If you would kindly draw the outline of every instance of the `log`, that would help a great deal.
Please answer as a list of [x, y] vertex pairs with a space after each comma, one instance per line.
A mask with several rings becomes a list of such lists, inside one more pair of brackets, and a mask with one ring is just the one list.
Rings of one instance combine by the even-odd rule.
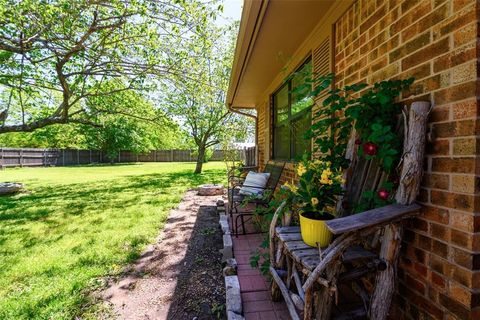
[[304, 291], [302, 287], [301, 280], [295, 265], [294, 263], [293, 265], [292, 271], [293, 275], [295, 284], [299, 295], [303, 302], [304, 300], [305, 302], [305, 295]]
[[[404, 205], [409, 205], [414, 202], [418, 194], [423, 171], [423, 163], [425, 147], [427, 120], [430, 109], [430, 102], [413, 102], [409, 111], [408, 120], [405, 125], [404, 153], [402, 159], [402, 169], [400, 177], [400, 184], [395, 197], [397, 203]], [[385, 227], [380, 256], [387, 264], [386, 270], [377, 274], [375, 281], [375, 289], [372, 295], [372, 300], [369, 312], [371, 319], [379, 320], [383, 320], [387, 318], [395, 287], [396, 271], [396, 265], [399, 254], [403, 229], [400, 224], [393, 224]]]
[[[280, 245], [277, 246], [277, 250], [275, 250], [275, 230], [278, 219], [280, 214], [284, 208], [286, 204], [285, 200], [276, 210], [271, 222], [269, 230], [269, 249], [270, 267], [280, 267], [282, 256], [282, 249]], [[272, 281], [270, 290], [271, 294], [272, 300], [276, 302], [280, 301], [281, 297], [281, 292], [279, 287], [274, 280]]]
[[299, 295], [295, 294], [296, 293], [291, 293], [291, 298], [295, 306], [298, 310], [303, 311], [304, 309], [304, 302]]
[[286, 258], [287, 270], [286, 286], [289, 290], [290, 288], [292, 276], [292, 266], [294, 263], [293, 259], [292, 259], [289, 257]]
[[370, 310], [370, 315], [371, 319], [379, 320], [383, 320], [387, 318], [392, 298], [395, 290], [396, 270], [396, 263], [398, 259], [402, 234], [402, 226], [399, 224], [391, 224], [393, 225], [386, 226], [381, 248], [380, 257], [387, 262], [387, 268], [383, 271], [377, 273], [375, 283], [375, 289], [372, 295]]
[[270, 262], [271, 266], [275, 266], [275, 230], [278, 219], [280, 214], [283, 210], [286, 205], [286, 201], [283, 201], [279, 207], [276, 210], [272, 219], [269, 230], [269, 246]]
[[420, 184], [422, 178], [425, 149], [425, 145], [427, 126], [427, 120], [430, 109], [430, 102], [426, 101], [420, 101], [418, 102], [413, 102], [409, 111], [408, 120], [406, 124], [406, 128], [404, 144], [404, 153], [402, 157], [402, 169], [400, 177], [400, 183], [395, 198], [397, 203], [407, 205], [412, 204], [415, 200], [419, 192]]
[[274, 281], [275, 281], [281, 292], [287, 305], [292, 320], [300, 320], [299, 316], [298, 315], [294, 304], [291, 298], [289, 290], [286, 288], [282, 280], [277, 273], [275, 269], [271, 266], [270, 267], [270, 272]]
[[331, 311], [332, 310], [331, 306], [333, 302], [333, 294], [337, 294], [337, 292], [332, 292], [332, 289], [337, 290], [336, 285], [336, 281], [338, 277], [341, 270], [342, 264], [340, 260], [335, 260], [328, 268], [326, 271], [326, 276], [327, 280], [332, 284], [328, 287], [321, 287], [317, 296], [317, 309], [315, 315], [315, 319], [320, 320], [325, 320], [330, 319]]
[[304, 314], [304, 320], [310, 320], [312, 319], [313, 309], [313, 289], [311, 286], [309, 289], [305, 291], [305, 295]]

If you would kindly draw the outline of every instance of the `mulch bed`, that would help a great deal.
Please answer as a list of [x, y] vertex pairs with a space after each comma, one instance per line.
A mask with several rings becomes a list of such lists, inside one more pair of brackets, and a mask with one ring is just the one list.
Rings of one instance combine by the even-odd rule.
[[185, 265], [178, 278], [177, 286], [170, 309], [168, 319], [210, 319], [214, 318], [223, 319], [225, 316], [225, 291], [221, 260], [222, 256], [219, 252], [223, 245], [221, 231], [218, 227], [218, 215], [216, 211], [216, 207], [206, 206], [202, 206], [199, 211], [196, 223], [184, 263]]

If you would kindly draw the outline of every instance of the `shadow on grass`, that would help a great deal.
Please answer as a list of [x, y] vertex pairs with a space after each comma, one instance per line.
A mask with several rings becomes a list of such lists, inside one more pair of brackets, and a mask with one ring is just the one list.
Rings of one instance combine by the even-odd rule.
[[[0, 196], [0, 221], [10, 221], [15, 224], [23, 224], [32, 221], [43, 220], [47, 222], [50, 215], [56, 213], [55, 207], [59, 204], [68, 203], [68, 211], [64, 214], [77, 215], [88, 213], [87, 209], [98, 208], [96, 201], [107, 203], [114, 208], [122, 208], [137, 204], [143, 193], [169, 194], [169, 190], [175, 186], [184, 186], [193, 187], [206, 183], [219, 182], [215, 172], [206, 172], [200, 176], [187, 171], [182, 172], [150, 174], [135, 176], [127, 176], [119, 179], [104, 181], [96, 181], [92, 183], [83, 183], [53, 186], [48, 186], [36, 188], [33, 193], [14, 196]], [[118, 196], [118, 195], [127, 192], [139, 195], [126, 200]], [[155, 202], [154, 199], [148, 202]]]
[[[221, 182], [222, 177], [221, 170], [214, 169], [206, 170], [202, 175], [195, 175], [189, 168], [183, 171], [119, 176], [112, 179], [69, 184], [62, 182], [55, 185], [32, 183], [29, 193], [0, 197], [0, 260], [3, 260], [0, 281], [8, 286], [0, 294], [0, 318], [29, 318], [29, 316], [49, 318], [61, 314], [71, 319], [85, 304], [86, 295], [82, 292], [89, 289], [94, 279], [112, 272], [112, 267], [130, 262], [138, 258], [145, 245], [153, 240], [142, 229], [138, 229], [137, 224], [143, 228], [148, 224], [151, 231], [161, 225], [169, 209], [175, 206], [183, 195], [184, 190], [204, 183]], [[18, 290], [14, 288], [30, 288], [26, 291]], [[31, 271], [32, 258], [36, 262]], [[51, 289], [44, 288], [46, 284], [51, 284]]]

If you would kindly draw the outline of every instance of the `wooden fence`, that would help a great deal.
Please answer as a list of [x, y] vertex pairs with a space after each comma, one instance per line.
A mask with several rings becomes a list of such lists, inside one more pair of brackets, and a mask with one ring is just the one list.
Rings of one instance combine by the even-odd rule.
[[[6, 167], [41, 166], [60, 166], [103, 163], [111, 163], [112, 159], [107, 158], [104, 152], [96, 150], [58, 149], [12, 148], [0, 148], [0, 168]], [[121, 151], [113, 160], [115, 163], [138, 162], [195, 162], [196, 158], [193, 150], [157, 150], [144, 154], [136, 154], [130, 151]], [[237, 154], [238, 160], [243, 160], [246, 164], [255, 165], [255, 147], [237, 150]], [[214, 150], [211, 161], [221, 161], [225, 158], [222, 150]]]

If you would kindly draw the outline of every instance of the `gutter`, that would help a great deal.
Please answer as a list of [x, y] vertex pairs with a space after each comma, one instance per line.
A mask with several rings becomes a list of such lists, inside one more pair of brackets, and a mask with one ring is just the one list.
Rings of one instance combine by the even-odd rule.
[[[246, 50], [245, 55], [242, 60], [236, 62], [241, 64], [239, 69], [235, 62], [234, 65], [235, 69], [239, 70], [236, 79], [234, 77], [235, 75], [232, 69], [232, 77], [229, 86], [231, 89], [233, 86], [233, 92], [227, 95], [228, 108], [232, 110], [232, 105], [236, 95], [239, 84], [251, 55], [253, 50], [254, 44], [258, 35], [260, 28], [268, 6], [269, 0], [260, 0], [260, 7], [259, 7], [254, 20], [252, 33], [249, 36], [248, 42], [246, 46]], [[235, 60], [242, 57], [238, 57], [235, 52]], [[238, 46], [242, 44], [237, 42], [236, 49], [238, 49]], [[256, 0], [249, 0], [250, 2], [254, 2]], [[238, 37], [243, 36], [240, 33]], [[244, 21], [242, 19], [241, 23]]]

